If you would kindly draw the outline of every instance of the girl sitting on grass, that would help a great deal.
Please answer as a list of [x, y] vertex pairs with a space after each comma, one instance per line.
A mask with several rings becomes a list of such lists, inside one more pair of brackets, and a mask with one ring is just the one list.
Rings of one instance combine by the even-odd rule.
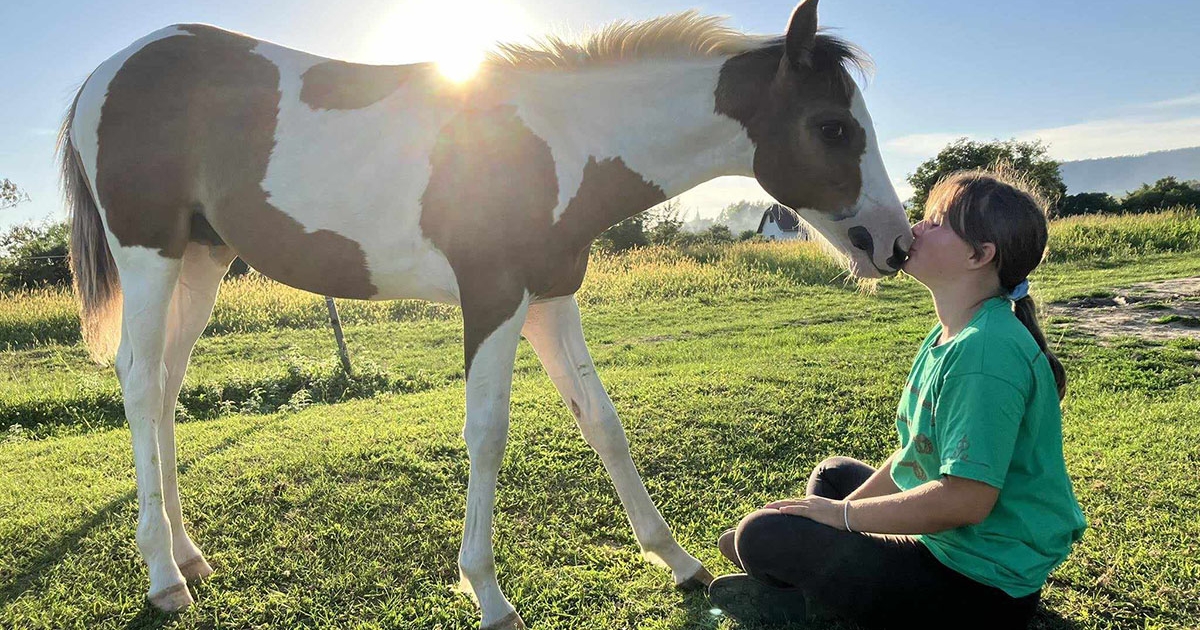
[[913, 227], [914, 241], [904, 270], [930, 290], [939, 321], [920, 346], [900, 399], [896, 423], [901, 445], [878, 469], [845, 456], [824, 460], [810, 475], [805, 498], [776, 501], [749, 515], [719, 539], [721, 553], [746, 573], [718, 577], [708, 590], [712, 603], [737, 619], [773, 624], [819, 614], [886, 628], [1025, 628], [1033, 616], [1047, 575], [1065, 559], [1086, 526], [1063, 461], [1060, 402], [1066, 387], [1065, 373], [1041, 332], [1026, 278], [1044, 258], [1048, 230], [1045, 207], [1026, 187], [1005, 175], [975, 170], [957, 173], [940, 181], [929, 194], [925, 219]]

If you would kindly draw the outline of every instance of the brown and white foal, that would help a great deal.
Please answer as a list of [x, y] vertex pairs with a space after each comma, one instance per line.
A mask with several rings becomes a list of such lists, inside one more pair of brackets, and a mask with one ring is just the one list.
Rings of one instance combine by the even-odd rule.
[[210, 316], [222, 276], [235, 255], [279, 282], [324, 295], [361, 299], [419, 298], [461, 304], [465, 329], [466, 421], [470, 476], [459, 568], [480, 605], [486, 629], [524, 625], [497, 583], [491, 538], [497, 475], [507, 438], [512, 367], [519, 337], [526, 336], [613, 480], [643, 552], [670, 568], [677, 585], [708, 582], [707, 570], [677, 544], [638, 476], [619, 419], [588, 355], [575, 298], [586, 269], [590, 242], [607, 227], [719, 175], [753, 175], [772, 196], [798, 212], [849, 258], [852, 273], [872, 277], [896, 272], [911, 238], [905, 215], [883, 167], [869, 113], [846, 67], [860, 62], [852, 46], [817, 31], [816, 0], [798, 6], [783, 37], [747, 36], [693, 12], [607, 27], [577, 45], [549, 38], [542, 46], [502, 46], [466, 85], [448, 82], [432, 64], [368, 66], [327, 59], [205, 25], [175, 25], [148, 35], [101, 64], [81, 87], [63, 127], [60, 144], [64, 186], [73, 217], [71, 250], [86, 340], [96, 357], [114, 356], [133, 442], [140, 514], [136, 540], [149, 569], [149, 600], [163, 610], [180, 610], [193, 602], [184, 581], [213, 571], [184, 529], [176, 478], [174, 410], [191, 350]]

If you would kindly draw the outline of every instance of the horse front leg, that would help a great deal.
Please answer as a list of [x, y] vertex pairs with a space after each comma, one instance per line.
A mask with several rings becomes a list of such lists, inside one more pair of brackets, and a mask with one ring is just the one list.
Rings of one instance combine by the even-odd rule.
[[699, 561], [680, 547], [649, 495], [632, 460], [627, 439], [617, 413], [597, 374], [583, 336], [578, 305], [573, 295], [534, 304], [530, 307], [523, 331], [576, 420], [585, 440], [598, 454], [615, 487], [628, 516], [642, 552], [650, 561], [670, 568], [677, 586], [686, 589], [703, 587], [712, 581], [712, 577]]
[[525, 627], [523, 621], [498, 586], [492, 541], [494, 508], [498, 474], [506, 447], [513, 366], [521, 329], [528, 307], [528, 295], [521, 295], [515, 310], [507, 319], [498, 322], [498, 311], [509, 311], [491, 304], [477, 306], [464, 295], [463, 308], [467, 360], [466, 397], [466, 417], [463, 434], [469, 454], [470, 468], [464, 533], [458, 561], [464, 589], [473, 594], [481, 609], [483, 630], [511, 630]]

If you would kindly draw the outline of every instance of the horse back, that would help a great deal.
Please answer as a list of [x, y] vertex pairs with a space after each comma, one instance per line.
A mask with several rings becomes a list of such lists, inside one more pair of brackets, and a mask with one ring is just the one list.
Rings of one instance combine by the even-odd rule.
[[[85, 86], [79, 107], [99, 110], [76, 118], [95, 121], [72, 133], [95, 136], [91, 180], [108, 229], [121, 245], [154, 248], [163, 256], [180, 258], [189, 241], [229, 244], [257, 270], [284, 283], [326, 295], [359, 298], [408, 296], [443, 298], [411, 287], [395, 286], [396, 262], [371, 264], [420, 241], [415, 192], [422, 182], [404, 180], [403, 153], [419, 140], [398, 121], [396, 107], [413, 107], [407, 99], [386, 100], [412, 80], [426, 84], [432, 72], [429, 66], [370, 66], [326, 59], [206, 25], [179, 25], [158, 31], [106, 62], [90, 78], [107, 85]], [[441, 115], [435, 112], [422, 122], [435, 124]], [[419, 264], [437, 266], [436, 259]]]

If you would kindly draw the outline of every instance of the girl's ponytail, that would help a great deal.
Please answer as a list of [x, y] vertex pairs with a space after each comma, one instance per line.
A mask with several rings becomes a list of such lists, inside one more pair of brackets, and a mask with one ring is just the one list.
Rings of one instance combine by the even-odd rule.
[[1029, 331], [1045, 355], [1053, 372], [1060, 401], [1065, 397], [1067, 385], [1067, 378], [1064, 367], [1048, 345], [1038, 320], [1034, 299], [1027, 295], [1014, 302], [1014, 313]]

